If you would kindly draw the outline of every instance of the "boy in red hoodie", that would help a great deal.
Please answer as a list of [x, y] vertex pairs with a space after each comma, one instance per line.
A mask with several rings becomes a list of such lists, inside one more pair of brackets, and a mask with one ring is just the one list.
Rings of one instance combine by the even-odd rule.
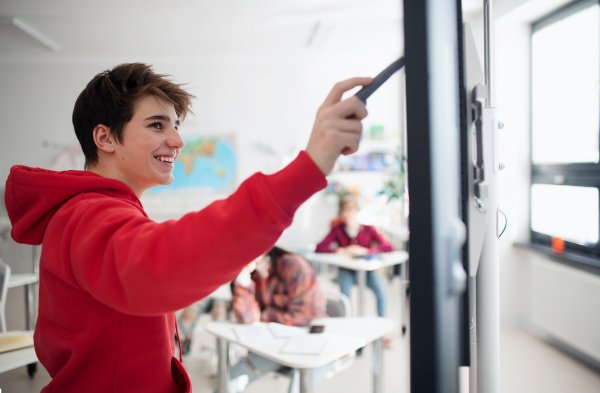
[[40, 262], [39, 311], [34, 337], [37, 356], [53, 379], [42, 391], [46, 393], [93, 392], [191, 392], [189, 377], [176, 356], [173, 339], [176, 329], [174, 312], [208, 295], [224, 283], [232, 281], [249, 262], [271, 248], [284, 229], [290, 225], [295, 211], [303, 202], [326, 185], [325, 175], [331, 171], [337, 156], [357, 151], [361, 130], [361, 121], [367, 114], [364, 104], [354, 97], [342, 100], [344, 91], [371, 83], [371, 78], [353, 78], [336, 84], [318, 111], [307, 147], [286, 167], [273, 175], [255, 174], [242, 183], [237, 191], [226, 199], [216, 201], [201, 211], [188, 213], [180, 219], [157, 223], [148, 218], [139, 199], [148, 188], [172, 183], [174, 163], [184, 143], [177, 128], [190, 110], [192, 96], [165, 75], [156, 74], [145, 63], [122, 64], [95, 76], [77, 99], [73, 114], [74, 127], [86, 159], [85, 170], [60, 172], [14, 165], [6, 182], [5, 202], [12, 224], [12, 237], [16, 242], [42, 246]]

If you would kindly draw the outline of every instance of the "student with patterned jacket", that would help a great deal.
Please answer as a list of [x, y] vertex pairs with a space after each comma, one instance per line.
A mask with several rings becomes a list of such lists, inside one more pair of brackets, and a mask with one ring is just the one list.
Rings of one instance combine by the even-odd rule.
[[355, 96], [342, 100], [343, 93], [357, 86], [369, 84], [372, 78], [353, 78], [336, 84], [318, 111], [308, 144], [288, 166], [270, 176], [258, 173], [245, 180], [231, 196], [175, 220], [158, 223], [148, 217], [139, 199], [148, 188], [172, 183], [174, 164], [184, 143], [178, 131], [180, 123], [190, 111], [193, 96], [165, 75], [155, 74], [147, 64], [134, 63], [120, 65], [95, 76], [77, 98], [73, 114], [74, 129], [86, 159], [85, 170], [60, 172], [23, 166], [13, 166], [6, 182], [5, 202], [12, 225], [12, 238], [19, 243], [41, 245], [38, 317], [34, 337], [36, 355], [52, 378], [43, 393], [98, 392], [106, 393], [159, 392], [192, 392], [188, 375], [176, 355], [173, 337], [176, 333], [175, 312], [203, 298], [225, 283], [232, 281], [247, 264], [270, 248], [292, 221], [296, 209], [312, 195], [326, 186], [325, 175], [330, 172], [338, 156], [357, 151], [366, 108]]
[[[292, 326], [307, 326], [312, 319], [326, 317], [326, 299], [313, 268], [305, 259], [296, 254], [288, 252], [278, 247], [274, 247], [269, 252], [258, 258], [240, 273], [232, 284], [233, 294], [232, 303], [235, 316], [239, 323], [247, 324], [257, 322], [275, 322]], [[251, 352], [230, 369], [230, 393], [242, 392], [248, 384], [269, 372], [275, 371], [290, 370], [280, 364]], [[330, 364], [313, 370], [313, 382], [315, 386], [332, 371], [334, 365]], [[291, 378], [289, 392], [297, 392], [299, 387], [297, 378]]]

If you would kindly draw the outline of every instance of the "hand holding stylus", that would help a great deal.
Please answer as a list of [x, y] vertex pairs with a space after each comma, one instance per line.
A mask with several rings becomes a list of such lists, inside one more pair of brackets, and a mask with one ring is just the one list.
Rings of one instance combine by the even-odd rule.
[[355, 96], [342, 100], [343, 93], [359, 86], [366, 86], [372, 82], [373, 78], [356, 77], [337, 83], [333, 88], [317, 112], [313, 129], [306, 148], [306, 152], [325, 175], [329, 174], [333, 168], [338, 157], [342, 154], [346, 155], [355, 152], [358, 148], [362, 130], [361, 120], [368, 116], [364, 101], [362, 101]]
[[404, 57], [400, 57], [400, 58], [392, 63], [387, 67], [374, 78], [372, 83], [364, 87], [354, 95], [362, 101], [366, 102], [367, 98], [372, 94], [386, 81], [396, 72], [405, 66], [405, 61]]
[[[362, 131], [362, 125], [361, 120], [365, 118], [367, 114], [365, 104], [368, 97], [372, 94], [397, 71], [404, 67], [405, 63], [404, 57], [400, 57], [381, 72], [374, 78], [353, 78], [336, 84], [318, 111], [312, 133], [307, 146], [306, 151], [320, 169], [326, 175], [330, 173], [339, 155], [348, 155], [357, 151]], [[341, 102], [343, 93], [357, 86], [364, 86], [353, 96]]]

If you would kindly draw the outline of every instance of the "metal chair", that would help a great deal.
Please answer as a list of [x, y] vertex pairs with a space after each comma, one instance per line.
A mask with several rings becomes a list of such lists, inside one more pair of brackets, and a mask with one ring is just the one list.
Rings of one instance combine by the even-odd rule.
[[352, 306], [350, 301], [348, 297], [339, 291], [327, 290], [325, 293], [327, 301], [326, 309], [326, 313], [331, 317], [352, 317]]
[[[351, 301], [346, 295], [339, 291], [327, 290], [325, 292], [327, 300], [326, 312], [331, 317], [353, 317]], [[351, 354], [334, 362], [334, 366], [332, 370], [328, 375], [327, 378], [331, 377], [334, 374], [349, 367], [353, 362], [356, 354]]]

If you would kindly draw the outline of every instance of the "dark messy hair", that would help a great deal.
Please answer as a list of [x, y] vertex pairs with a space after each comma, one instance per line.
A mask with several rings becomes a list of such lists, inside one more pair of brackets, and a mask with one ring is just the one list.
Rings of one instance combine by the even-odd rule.
[[117, 142], [122, 143], [122, 133], [124, 126], [133, 117], [134, 105], [141, 98], [151, 94], [172, 104], [178, 117], [183, 120], [191, 110], [191, 101], [195, 97], [182, 88], [181, 84], [172, 83], [169, 75], [154, 73], [149, 65], [141, 63], [120, 64], [111, 70], [103, 71], [95, 76], [77, 98], [74, 108], [72, 118], [75, 132], [85, 156], [85, 164], [86, 168], [98, 162], [98, 153], [93, 137], [93, 129], [100, 124], [109, 127]]
[[274, 246], [267, 254], [270, 258], [272, 262], [273, 263], [279, 259], [281, 256], [291, 253], [289, 252], [276, 246]]
[[280, 258], [285, 255], [290, 254], [290, 252], [276, 246], [275, 246], [269, 251], [265, 254], [269, 257], [272, 270], [276, 275], [278, 272], [278, 263]]

